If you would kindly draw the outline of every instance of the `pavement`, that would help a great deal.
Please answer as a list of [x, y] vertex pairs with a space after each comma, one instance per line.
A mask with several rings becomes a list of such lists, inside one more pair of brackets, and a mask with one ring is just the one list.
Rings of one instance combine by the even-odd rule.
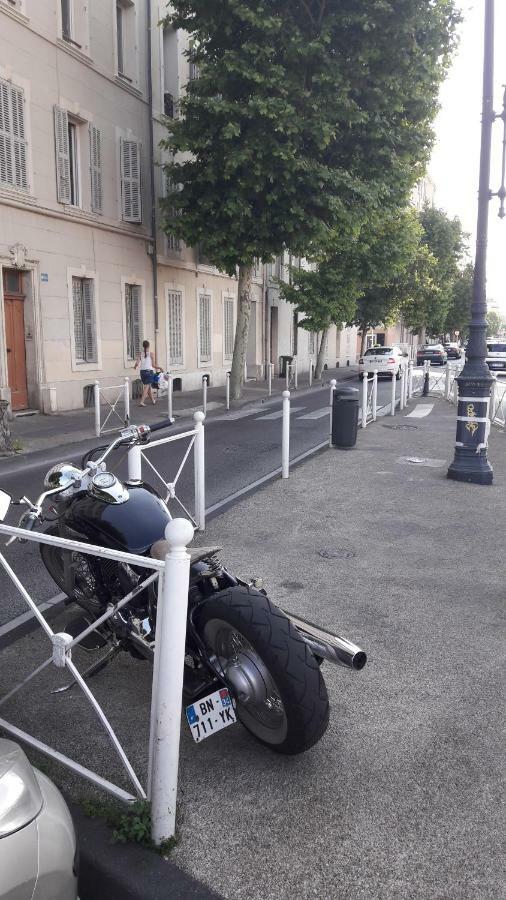
[[[11, 423], [12, 439], [20, 444], [21, 455], [52, 449], [56, 445], [61, 447], [95, 439], [94, 407], [47, 415], [35, 412], [17, 414]], [[130, 420], [132, 424], [155, 424], [167, 416], [167, 394], [162, 394], [155, 405], [148, 404], [141, 408], [137, 400], [130, 400]], [[173, 392], [173, 414], [176, 422], [191, 419], [195, 411], [202, 409], [203, 396], [201, 391]], [[248, 404], [261, 402], [268, 397], [267, 382], [250, 379], [244, 385], [241, 399], [230, 403], [231, 410], [236, 410]], [[208, 419], [225, 412], [225, 386], [209, 387], [207, 394]], [[101, 423], [117, 432], [123, 425], [123, 408], [121, 404], [117, 406], [117, 413], [113, 413], [107, 403], [101, 403]], [[321, 384], [328, 384], [332, 377], [340, 381], [356, 377], [358, 366], [324, 370]], [[277, 377], [272, 379], [272, 396], [279, 396], [286, 387], [286, 380]], [[308, 376], [306, 372], [299, 376], [299, 389], [296, 396], [303, 396], [309, 389]], [[104, 437], [111, 439], [109, 431]]]
[[[262, 575], [273, 601], [355, 641], [369, 653], [368, 665], [360, 674], [323, 665], [331, 703], [330, 727], [320, 743], [302, 756], [283, 759], [257, 744], [239, 724], [196, 746], [182, 725], [177, 844], [169, 860], [204, 886], [229, 900], [283, 900], [338, 897], [342, 900], [400, 900], [446, 898], [453, 900], [493, 900], [505, 896], [504, 837], [504, 605], [506, 587], [503, 527], [506, 480], [506, 433], [492, 428], [489, 453], [495, 469], [494, 485], [485, 488], [446, 480], [446, 469], [453, 456], [456, 409], [441, 400], [426, 398], [411, 405], [405, 417], [385, 418], [361, 431], [355, 451], [326, 450], [293, 469], [288, 480], [276, 480], [215, 516], [196, 543], [220, 543], [227, 566], [238, 573]], [[54, 696], [49, 689], [69, 680], [51, 666], [2, 709], [2, 716], [124, 786], [122, 770], [88, 703], [77, 689]], [[146, 776], [151, 666], [124, 656], [90, 682], [141, 779]], [[48, 641], [38, 630], [2, 650], [0, 660], [1, 684], [6, 691], [48, 655]], [[93, 795], [94, 789], [56, 763], [44, 766], [75, 800]], [[90, 656], [76, 650], [75, 661], [82, 670]]]

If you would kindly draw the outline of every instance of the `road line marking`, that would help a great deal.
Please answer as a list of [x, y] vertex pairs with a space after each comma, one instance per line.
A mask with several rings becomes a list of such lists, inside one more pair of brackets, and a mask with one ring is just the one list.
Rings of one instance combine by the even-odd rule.
[[[257, 421], [262, 420], [262, 421], [269, 420], [273, 420], [281, 418], [283, 414], [283, 410], [282, 409], [275, 412], [266, 415], [258, 416], [256, 419]], [[290, 410], [290, 414], [301, 411], [306, 407], [300, 406], [302, 407], [292, 406]]]
[[428, 416], [434, 408], [434, 404], [418, 404], [412, 412], [405, 416], [407, 418], [409, 417], [420, 418]]
[[327, 406], [307, 414], [297, 417], [298, 419], [303, 420], [316, 420], [329, 415], [329, 406]]

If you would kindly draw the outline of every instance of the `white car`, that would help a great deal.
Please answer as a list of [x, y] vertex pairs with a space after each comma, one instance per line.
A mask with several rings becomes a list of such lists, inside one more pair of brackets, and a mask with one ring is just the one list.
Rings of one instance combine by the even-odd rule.
[[22, 749], [12, 741], [0, 738], [0, 899], [5, 900], [77, 900], [77, 845], [72, 819], [64, 799], [50, 779], [32, 767]]
[[386, 346], [377, 346], [368, 349], [363, 356], [359, 360], [359, 378], [363, 379], [363, 374], [366, 370], [371, 375], [375, 369], [378, 371], [378, 376], [383, 375], [391, 375], [395, 373], [396, 378], [399, 379], [401, 370], [406, 367], [407, 360], [402, 351], [398, 346], [384, 347]]
[[487, 356], [486, 361], [490, 370], [501, 372], [506, 374], [506, 339], [502, 340], [497, 339], [492, 341], [487, 341]]

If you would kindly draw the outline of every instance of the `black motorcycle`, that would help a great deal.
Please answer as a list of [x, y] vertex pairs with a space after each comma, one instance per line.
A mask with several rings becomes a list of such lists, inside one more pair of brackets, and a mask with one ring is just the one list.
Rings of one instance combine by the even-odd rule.
[[[236, 718], [260, 741], [281, 754], [296, 754], [307, 750], [322, 737], [329, 722], [329, 700], [320, 669], [323, 659], [358, 671], [366, 664], [366, 654], [359, 647], [275, 606], [258, 581], [248, 582], [229, 573], [219, 558], [220, 547], [196, 547], [191, 549], [184, 685], [188, 721], [195, 740], [199, 740]], [[148, 443], [151, 433], [171, 424], [170, 419], [154, 426], [129, 426], [106, 448], [97, 448], [84, 456], [81, 469], [65, 462], [55, 466], [47, 473], [44, 484], [46, 490], [21, 518], [20, 526], [31, 529], [38, 522], [50, 523], [46, 534], [144, 556], [165, 557], [164, 531], [171, 516], [166, 503], [147, 482], [122, 482], [106, 468], [105, 460], [114, 449]], [[119, 651], [127, 651], [137, 658], [153, 659], [156, 630], [157, 592], [154, 582], [145, 587], [146, 568], [48, 544], [39, 544], [43, 563], [58, 586], [84, 613], [66, 625], [66, 631], [76, 636], [108, 610], [114, 613], [87, 636], [80, 646], [96, 651], [107, 646], [107, 652], [84, 673], [87, 678], [103, 668]], [[198, 725], [198, 710], [213, 707], [207, 702], [213, 694], [230, 710], [226, 717], [207, 717], [208, 725]], [[120, 600], [130, 593], [130, 602], [116, 610]], [[42, 508], [50, 496], [52, 505]]]

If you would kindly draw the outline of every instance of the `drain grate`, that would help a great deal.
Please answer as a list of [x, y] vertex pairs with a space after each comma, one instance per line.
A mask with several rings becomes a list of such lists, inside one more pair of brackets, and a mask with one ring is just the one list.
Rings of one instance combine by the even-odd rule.
[[410, 424], [383, 424], [382, 427], [387, 428], [393, 430], [417, 430], [418, 426]]
[[350, 548], [331, 548], [329, 549], [323, 549], [318, 551], [318, 553], [322, 558], [327, 559], [347, 559], [354, 558], [357, 552]]

